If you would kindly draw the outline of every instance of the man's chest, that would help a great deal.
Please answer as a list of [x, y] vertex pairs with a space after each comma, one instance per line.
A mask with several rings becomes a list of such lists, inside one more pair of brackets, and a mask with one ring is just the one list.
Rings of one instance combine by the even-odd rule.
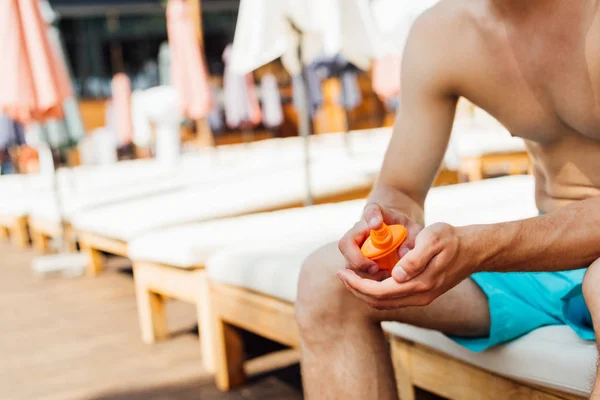
[[504, 124], [515, 135], [543, 143], [554, 141], [565, 135], [576, 133], [592, 139], [600, 140], [600, 18], [596, 18], [578, 32], [555, 31], [539, 37], [527, 37], [525, 32], [508, 32], [495, 55], [483, 63], [482, 76], [478, 79], [479, 87], [473, 89], [477, 102]]

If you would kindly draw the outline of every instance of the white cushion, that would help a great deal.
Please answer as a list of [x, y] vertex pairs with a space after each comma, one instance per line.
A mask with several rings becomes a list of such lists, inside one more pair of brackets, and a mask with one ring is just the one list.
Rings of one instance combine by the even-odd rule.
[[[210, 149], [183, 156], [179, 164], [170, 168], [161, 165], [153, 160], [126, 161], [103, 167], [88, 166], [59, 170], [59, 185], [62, 195], [62, 210], [60, 215], [53, 195], [49, 193], [34, 200], [29, 211], [34, 220], [59, 222], [61, 216], [68, 221], [76, 213], [89, 209], [114, 203], [132, 200], [144, 196], [151, 196], [193, 187], [200, 184], [239, 180], [248, 175], [264, 173], [278, 167], [302, 166], [304, 151], [302, 138], [296, 138], [272, 139], [252, 143], [221, 146], [216, 150]], [[373, 170], [378, 166], [387, 146], [391, 133], [389, 129], [351, 131], [347, 135], [352, 153], [356, 158], [347, 160], [357, 165], [370, 163]], [[309, 137], [310, 151], [312, 162], [333, 157], [347, 158], [344, 134], [323, 134]], [[365, 161], [360, 156], [368, 156]]]
[[488, 179], [476, 182], [432, 188], [426, 198], [425, 207], [426, 224], [431, 224], [435, 222], [444, 222], [459, 226], [473, 224], [481, 224], [535, 217], [538, 213], [535, 201], [535, 182], [533, 176], [525, 175], [521, 176], [510, 176], [492, 179]]
[[595, 378], [597, 357], [596, 342], [581, 340], [569, 326], [552, 326], [540, 328], [516, 340], [480, 353], [474, 353], [457, 344], [441, 333], [394, 322], [383, 323], [385, 330], [397, 336], [422, 344], [458, 359], [495, 373], [522, 381], [555, 389], [582, 396], [589, 396]]
[[488, 154], [522, 152], [526, 150], [525, 143], [523, 139], [516, 137], [512, 137], [508, 131], [504, 129], [491, 129], [487, 127], [473, 126], [468, 128], [455, 130], [452, 140], [454, 149], [460, 157], [476, 157]]
[[[518, 219], [520, 215], [535, 216], [537, 211], [530, 209], [530, 204], [533, 199], [531, 194], [527, 195], [526, 192], [533, 192], [534, 184], [533, 180], [522, 177], [506, 177], [471, 183], [435, 188], [431, 190], [426, 205], [426, 215], [433, 214], [437, 215], [435, 222], [444, 221], [459, 225], [483, 223], [494, 223]], [[275, 249], [281, 262], [280, 267], [286, 269], [292, 276], [296, 276], [302, 262], [289, 262], [285, 257], [285, 252], [280, 249], [287, 247], [287, 241], [282, 242], [274, 241], [269, 245], [265, 243], [260, 245], [262, 250], [257, 251], [253, 241], [250, 245], [238, 245], [234, 244], [220, 251], [206, 263], [206, 267], [209, 271], [209, 275], [217, 281], [227, 280], [227, 283], [232, 283], [232, 279], [239, 279], [234, 276], [224, 276], [219, 275], [221, 261], [228, 265], [243, 261], [244, 268], [250, 270], [240, 276], [268, 274], [270, 270], [263, 270], [261, 266], [260, 251], [273, 264], [273, 257], [269, 254], [271, 249]], [[480, 204], [470, 204], [477, 202], [473, 197], [477, 191], [487, 192], [494, 194], [495, 185], [506, 191], [520, 192], [520, 196], [512, 200], [510, 208], [504, 204], [505, 200], [502, 196]], [[322, 238], [329, 235], [328, 240], [321, 241], [320, 244], [337, 240], [342, 236], [332, 229], [321, 234]], [[295, 238], [302, 243], [312, 243], [310, 235], [299, 235]], [[295, 300], [295, 292], [288, 292], [282, 298]], [[233, 284], [246, 288], [245, 280], [241, 279]], [[266, 288], [263, 293], [278, 297], [280, 293], [268, 292]], [[311, 253], [303, 249], [305, 258]], [[292, 249], [295, 261], [296, 249]], [[427, 217], [429, 223], [434, 222], [431, 218]], [[349, 227], [355, 221], [348, 221]], [[456, 199], [458, 203], [451, 201]], [[498, 213], [499, 208], [503, 211]]]
[[[141, 234], [157, 228], [197, 221], [202, 221], [268, 210], [300, 202], [305, 198], [306, 188], [304, 167], [297, 167], [251, 177], [239, 182], [230, 182], [217, 185], [206, 185], [187, 190], [82, 212], [73, 216], [70, 221], [77, 230], [90, 232], [117, 239], [128, 241]], [[379, 168], [379, 160], [364, 160], [333, 157], [325, 161], [311, 164], [312, 192], [317, 198], [370, 187]]]
[[361, 214], [365, 201], [357, 200], [334, 204], [329, 204], [278, 211], [165, 228], [137, 237], [128, 244], [128, 257], [135, 261], [147, 261], [185, 268], [203, 266], [210, 255], [224, 246], [232, 246], [238, 243], [274, 243], [280, 245], [308, 240], [323, 244], [343, 235]]
[[[360, 216], [364, 204], [363, 200], [280, 211], [170, 227], [156, 230], [135, 238], [128, 245], [128, 254], [131, 259], [137, 261], [146, 261], [186, 268], [204, 265], [208, 256], [221, 247], [249, 241], [255, 243], [270, 240], [279, 245], [289, 241], [320, 240], [322, 244], [339, 239]], [[427, 219], [429, 223], [443, 221], [458, 225], [493, 222], [530, 217], [537, 213], [533, 197], [533, 180], [529, 177], [509, 177], [481, 182], [436, 188], [431, 190], [426, 203]], [[481, 199], [488, 192], [491, 196], [491, 202], [487, 199]], [[512, 193], [512, 196], [500, 196], [504, 193]], [[288, 227], [284, 230], [275, 228], [279, 226]], [[481, 206], [476, 205], [479, 200]]]
[[260, 245], [241, 245], [218, 252], [209, 258], [205, 265], [210, 281], [231, 285], [251, 290], [289, 302], [296, 302], [298, 281], [303, 262], [310, 254], [323, 245], [323, 242], [319, 242], [307, 240], [300, 240], [295, 244], [289, 244], [273, 246]]

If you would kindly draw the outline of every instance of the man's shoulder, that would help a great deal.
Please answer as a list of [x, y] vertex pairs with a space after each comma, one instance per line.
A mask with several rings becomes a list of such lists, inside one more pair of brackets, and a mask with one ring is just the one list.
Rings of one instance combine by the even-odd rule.
[[413, 28], [418, 34], [436, 37], [460, 44], [474, 35], [480, 34], [482, 30], [486, 30], [492, 21], [486, 6], [487, 1], [483, 0], [440, 0], [433, 6], [424, 12], [417, 20]]
[[476, 76], [490, 57], [489, 49], [498, 38], [498, 26], [488, 11], [486, 0], [440, 0], [437, 4], [426, 11], [415, 21], [408, 38], [405, 54], [408, 63], [412, 64], [418, 69], [425, 69], [430, 76], [436, 76], [441, 86], [457, 92], [459, 87], [464, 86], [464, 82]]

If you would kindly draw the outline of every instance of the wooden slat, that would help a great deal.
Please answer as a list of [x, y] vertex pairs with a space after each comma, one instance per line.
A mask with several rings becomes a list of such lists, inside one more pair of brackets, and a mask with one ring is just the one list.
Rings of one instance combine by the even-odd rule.
[[28, 218], [27, 216], [22, 216], [15, 219], [10, 229], [10, 234], [12, 243], [16, 246], [23, 249], [29, 246]]
[[513, 175], [526, 173], [530, 170], [531, 164], [530, 158], [527, 152], [517, 152], [513, 153], [495, 153], [474, 157], [466, 157], [461, 160], [460, 171], [468, 176], [468, 181], [476, 181], [492, 175], [500, 175], [504, 174]]
[[[60, 237], [62, 234], [62, 229], [64, 229], [64, 238], [66, 242], [65, 244], [68, 251], [73, 252], [77, 250], [77, 240], [75, 231], [71, 224], [65, 221], [63, 228], [58, 222], [36, 217], [29, 220], [31, 234], [34, 241], [34, 246], [40, 251], [44, 253], [48, 251], [47, 243], [50, 239]], [[35, 242], [39, 242], [36, 245]]]
[[6, 226], [0, 226], [0, 238], [5, 239], [9, 238], [9, 228]]
[[198, 326], [202, 349], [204, 354], [203, 361], [206, 369], [210, 371], [214, 370], [213, 334], [211, 312], [210, 295], [205, 271], [203, 268], [185, 269], [144, 262], [135, 262], [134, 267], [135, 281], [138, 298], [138, 309], [143, 338], [148, 344], [167, 337], [167, 329], [162, 297], [158, 299], [157, 295], [164, 296], [191, 303], [196, 305]]
[[33, 246], [36, 251], [41, 254], [46, 254], [50, 252], [50, 246], [49, 237], [38, 231], [32, 229], [31, 233], [31, 237]]
[[77, 236], [80, 242], [84, 243], [90, 248], [106, 252], [112, 254], [127, 257], [127, 243], [123, 241], [85, 232], [76, 232]]
[[403, 366], [414, 385], [441, 396], [449, 399], [472, 400], [488, 399], [493, 400], [524, 399], [547, 400], [569, 399], [583, 400], [574, 396], [536, 388], [496, 375], [420, 345], [407, 342], [394, 336], [392, 340], [392, 355], [398, 364]]
[[61, 233], [61, 228], [60, 223], [43, 219], [44, 218], [34, 217], [36, 218], [31, 218], [30, 223], [31, 228], [33, 231], [41, 233], [49, 237], [58, 237]]
[[229, 323], [291, 347], [300, 347], [300, 336], [295, 320], [294, 306], [290, 303], [241, 288], [226, 285], [211, 283], [211, 299], [213, 310], [221, 319]]
[[[392, 351], [392, 359], [394, 367], [398, 394], [402, 400], [415, 400], [415, 392], [409, 371], [410, 365], [410, 348], [406, 346], [395, 345]], [[386, 337], [390, 338], [387, 334]]]
[[215, 339], [214, 344], [214, 355], [216, 362], [216, 366], [215, 385], [222, 391], [228, 391], [234, 387], [243, 385], [247, 381], [244, 365], [244, 351], [243, 342], [236, 327], [225, 322], [221, 318], [217, 317], [213, 322], [214, 335]]
[[136, 282], [143, 284], [148, 289], [165, 296], [174, 298], [194, 304], [198, 301], [198, 294], [199, 288], [203, 283], [206, 278], [206, 274], [205, 270], [201, 268], [188, 270], [151, 263], [141, 262], [136, 262], [134, 265]]

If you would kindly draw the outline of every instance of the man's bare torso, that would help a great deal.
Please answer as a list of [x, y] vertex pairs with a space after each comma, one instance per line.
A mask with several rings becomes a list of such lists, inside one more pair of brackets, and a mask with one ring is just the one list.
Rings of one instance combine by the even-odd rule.
[[514, 135], [526, 139], [527, 146], [533, 158], [537, 189], [537, 200], [540, 210], [547, 212], [574, 201], [600, 195], [600, 3], [594, 0], [443, 0], [431, 12], [430, 18], [443, 18], [452, 22], [443, 24], [452, 31], [456, 48], [447, 51], [454, 51], [461, 73], [456, 92], [479, 106], [495, 117]]

